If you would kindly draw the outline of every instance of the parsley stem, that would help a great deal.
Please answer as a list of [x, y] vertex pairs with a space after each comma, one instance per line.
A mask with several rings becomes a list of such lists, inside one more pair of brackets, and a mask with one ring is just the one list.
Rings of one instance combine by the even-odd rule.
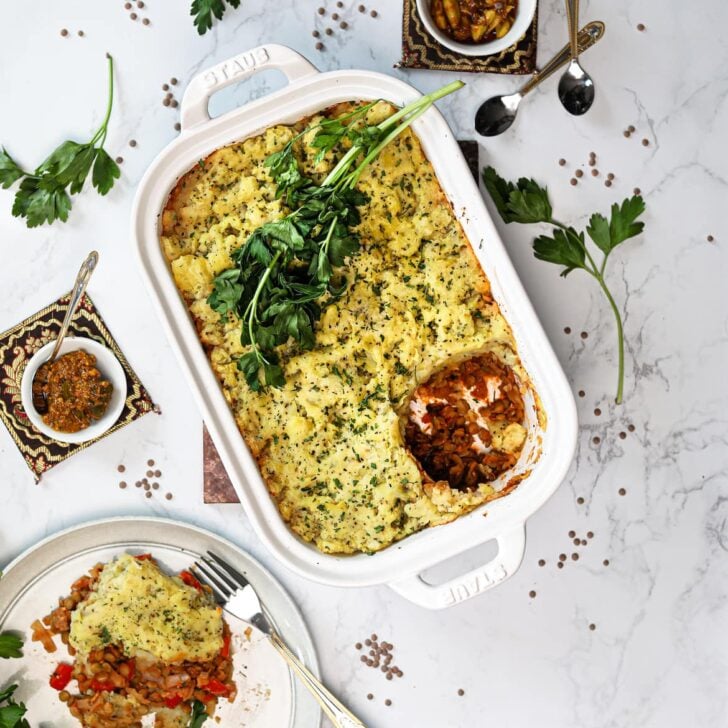
[[[611, 307], [615, 317], [617, 327], [618, 345], [618, 382], [615, 400], [616, 404], [621, 404], [623, 397], [625, 363], [623, 323], [620, 312], [614, 299], [603, 277], [608, 255], [604, 255], [601, 267], [597, 265], [585, 244], [584, 249], [585, 255], [590, 267], [585, 266], [584, 268], [597, 282], [601, 288]], [[551, 224], [564, 230], [569, 228], [559, 221], [551, 220]]]
[[267, 281], [276, 265], [281, 255], [281, 251], [279, 249], [273, 257], [268, 265], [257, 286], [253, 297], [247, 307], [244, 316], [248, 323], [248, 330], [250, 341], [259, 360], [267, 361], [261, 352], [254, 335], [254, 325], [258, 322], [257, 305], [262, 292], [266, 285]]
[[106, 113], [102, 123], [89, 144], [94, 146], [100, 138], [100, 147], [103, 147], [106, 137], [108, 128], [108, 124], [112, 110], [114, 93], [113, 59], [111, 55], [107, 53], [108, 65], [108, 85], [109, 89]]

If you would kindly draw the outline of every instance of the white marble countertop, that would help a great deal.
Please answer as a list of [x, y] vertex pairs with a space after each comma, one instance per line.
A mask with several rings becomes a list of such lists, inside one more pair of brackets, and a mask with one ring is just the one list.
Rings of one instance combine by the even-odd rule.
[[[534, 260], [529, 248], [534, 229], [500, 226], [508, 248], [576, 393], [581, 424], [577, 457], [562, 488], [528, 523], [526, 559], [516, 576], [487, 594], [444, 612], [427, 612], [406, 602], [385, 587], [344, 591], [305, 582], [276, 564], [256, 540], [240, 507], [202, 505], [201, 421], [146, 295], [129, 248], [129, 215], [134, 189], [150, 161], [175, 135], [176, 112], [161, 105], [161, 84], [176, 75], [180, 91], [196, 71], [266, 40], [287, 44], [306, 54], [322, 69], [356, 67], [390, 72], [427, 91], [452, 78], [449, 74], [391, 69], [399, 57], [401, 2], [364, 0], [380, 13], [376, 20], [356, 13], [357, 0], [345, 0], [350, 31], [326, 39], [327, 53], [317, 54], [311, 34], [318, 5], [335, 6], [330, 0], [246, 0], [209, 34], [198, 38], [187, 15], [188, 2], [146, 0], [147, 27], [130, 21], [121, 1], [66, 0], [62, 3], [14, 3], [0, 46], [0, 142], [22, 163], [33, 168], [60, 140], [90, 132], [101, 117], [106, 91], [105, 50], [116, 58], [118, 93], [107, 148], [124, 157], [122, 178], [105, 200], [90, 192], [76, 199], [69, 223], [29, 230], [10, 215], [11, 191], [0, 192], [1, 286], [0, 329], [8, 328], [69, 288], [81, 259], [93, 246], [102, 258], [89, 290], [115, 336], [164, 413], [140, 420], [51, 471], [36, 486], [4, 428], [0, 428], [2, 487], [1, 564], [54, 530], [111, 515], [158, 514], [193, 522], [232, 538], [271, 568], [299, 602], [316, 641], [326, 681], [373, 727], [417, 726], [445, 728], [546, 726], [555, 728], [716, 727], [728, 725], [728, 665], [726, 433], [726, 313], [728, 154], [728, 45], [719, 31], [728, 21], [724, 0], [689, 3], [655, 0], [584, 3], [582, 19], [604, 19], [608, 35], [583, 60], [599, 87], [596, 104], [586, 118], [571, 118], [560, 108], [552, 81], [530, 98], [513, 131], [481, 143], [481, 162], [491, 162], [506, 176], [530, 175], [548, 184], [560, 218], [583, 226], [589, 214], [641, 188], [647, 200], [646, 233], [615, 253], [609, 276], [619, 303], [625, 305], [628, 357], [625, 405], [614, 406], [615, 355], [613, 319], [596, 288], [583, 274], [560, 280], [557, 268]], [[472, 118], [480, 98], [516, 88], [518, 79], [484, 75], [467, 77], [468, 87], [441, 106], [460, 138], [473, 137]], [[390, 682], [359, 663], [353, 645], [373, 631], [395, 643], [404, 678]], [[118, 488], [117, 462], [141, 471], [148, 456], [156, 459], [176, 497], [169, 501]], [[540, 61], [566, 41], [560, 0], [541, 0]], [[219, 113], [276, 86], [278, 78], [269, 75], [221, 93], [212, 106]], [[595, 533], [578, 560], [556, 569], [558, 554], [575, 551], [566, 532]], [[597, 152], [602, 176], [569, 186], [574, 167], [585, 165], [590, 151]], [[610, 190], [602, 182], [609, 170], [617, 176]], [[638, 130], [629, 141], [621, 133], [631, 123]]]

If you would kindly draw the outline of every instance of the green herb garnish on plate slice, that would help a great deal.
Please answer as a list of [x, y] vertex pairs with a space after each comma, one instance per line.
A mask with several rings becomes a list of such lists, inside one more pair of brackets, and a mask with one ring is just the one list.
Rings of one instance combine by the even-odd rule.
[[213, 22], [213, 16], [219, 20], [221, 20], [226, 9], [226, 3], [235, 9], [239, 7], [241, 0], [193, 0], [191, 7], [190, 13], [193, 17], [193, 22], [196, 27], [199, 34], [202, 35], [212, 28]]
[[483, 181], [498, 211], [505, 223], [547, 223], [554, 227], [552, 235], [539, 235], [533, 242], [534, 256], [540, 260], [563, 266], [562, 276], [566, 276], [574, 270], [583, 270], [595, 279], [612, 309], [616, 320], [618, 343], [618, 376], [616, 402], [621, 403], [623, 399], [625, 359], [623, 323], [620, 311], [605, 279], [605, 271], [608, 258], [614, 249], [623, 242], [643, 232], [644, 223], [637, 220], [645, 210], [644, 199], [638, 195], [625, 199], [621, 205], [613, 203], [609, 219], [599, 213], [593, 213], [585, 232], [603, 255], [598, 263], [587, 244], [585, 234], [552, 218], [552, 209], [547, 190], [531, 179], [521, 178], [515, 183], [506, 181], [490, 166], [483, 170]]
[[[187, 728], [200, 728], [209, 717], [206, 711], [205, 705], [200, 700], [194, 700], [190, 717], [190, 721]], [[2, 728], [1, 724], [0, 728]]]
[[22, 652], [23, 640], [15, 634], [6, 632], [0, 634], [0, 658], [8, 659], [11, 658], [18, 658], [22, 656]]
[[71, 196], [81, 192], [90, 172], [92, 184], [101, 195], [106, 195], [120, 176], [119, 167], [104, 149], [113, 102], [113, 60], [107, 53], [108, 63], [109, 93], [105, 117], [91, 140], [85, 143], [68, 140], [59, 145], [33, 173], [27, 172], [20, 167], [4, 148], [0, 148], [0, 186], [7, 189], [20, 180], [12, 209], [12, 215], [25, 219], [27, 227], [31, 228], [58, 220], [66, 222], [71, 208]]

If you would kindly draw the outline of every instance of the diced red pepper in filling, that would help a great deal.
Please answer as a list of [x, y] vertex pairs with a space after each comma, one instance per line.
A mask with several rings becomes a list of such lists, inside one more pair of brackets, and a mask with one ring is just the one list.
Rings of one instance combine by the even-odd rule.
[[179, 577], [184, 583], [197, 589], [202, 591], [202, 586], [198, 580], [190, 571], [185, 570], [179, 573]]
[[93, 679], [90, 684], [90, 688], [95, 692], [111, 692], [115, 690], [116, 686], [112, 682], [108, 681], [102, 681], [95, 679]]
[[220, 652], [220, 656], [223, 658], [228, 658], [230, 654], [231, 637], [231, 633], [226, 633], [223, 638], [223, 645]]
[[150, 560], [149, 561], [153, 560], [153, 558], [150, 553], [144, 553], [146, 554], [141, 554], [136, 556], [135, 558], [140, 561]]
[[59, 663], [50, 678], [50, 686], [58, 691], [65, 689], [71, 680], [73, 671], [73, 666], [67, 663]]
[[167, 708], [173, 709], [179, 705], [183, 700], [182, 696], [176, 693], [175, 695], [168, 697], [164, 701]]
[[211, 694], [215, 696], [224, 696], [229, 693], [229, 689], [227, 685], [220, 681], [216, 679], [212, 679], [205, 685], [203, 689]]

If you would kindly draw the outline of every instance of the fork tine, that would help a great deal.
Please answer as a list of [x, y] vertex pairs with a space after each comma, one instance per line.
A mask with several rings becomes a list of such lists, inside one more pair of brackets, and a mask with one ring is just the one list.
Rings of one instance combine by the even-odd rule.
[[214, 573], [211, 573], [206, 564], [195, 561], [193, 571], [198, 578], [202, 577], [201, 580], [212, 588], [219, 600], [224, 602], [228, 601], [232, 594], [230, 590], [224, 583], [220, 581]]
[[244, 587], [237, 583], [234, 580], [212, 561], [204, 557], [202, 557], [203, 564], [223, 583], [233, 592], [234, 592]]
[[249, 585], [249, 581], [233, 567], [213, 552], [207, 551], [208, 556], [222, 568], [232, 579], [238, 583], [241, 588]]

